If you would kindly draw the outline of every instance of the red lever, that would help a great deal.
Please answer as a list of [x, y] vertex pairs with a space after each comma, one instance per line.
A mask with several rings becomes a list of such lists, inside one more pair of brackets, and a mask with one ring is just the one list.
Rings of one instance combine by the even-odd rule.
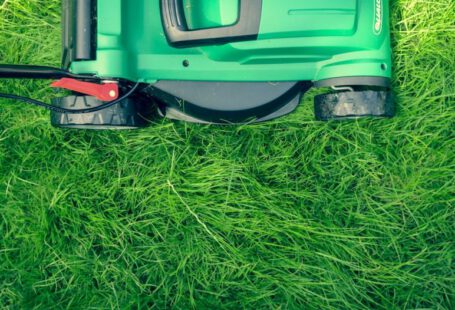
[[79, 80], [67, 78], [63, 78], [59, 80], [52, 83], [50, 87], [56, 88], [60, 88], [68, 90], [95, 97], [99, 100], [104, 101], [111, 101], [115, 100], [119, 98], [119, 88], [117, 83], [111, 83], [99, 84], [79, 81]]

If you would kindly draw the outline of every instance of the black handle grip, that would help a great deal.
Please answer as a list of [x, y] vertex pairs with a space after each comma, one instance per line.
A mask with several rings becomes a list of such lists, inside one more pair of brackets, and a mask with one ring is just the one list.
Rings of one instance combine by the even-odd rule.
[[187, 25], [185, 16], [182, 5], [182, 0], [161, 0], [161, 12], [163, 25], [166, 36], [170, 44], [176, 47], [183, 47], [204, 45], [217, 44], [252, 40], [256, 40], [258, 37], [262, 12], [262, 0], [240, 0], [240, 8], [239, 19], [234, 25], [222, 27], [193, 30], [189, 30]]

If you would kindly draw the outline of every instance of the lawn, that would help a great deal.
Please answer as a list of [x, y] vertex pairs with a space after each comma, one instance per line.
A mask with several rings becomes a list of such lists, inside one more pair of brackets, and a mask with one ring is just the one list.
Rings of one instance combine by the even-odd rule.
[[[0, 309], [99, 308], [143, 309], [148, 307], [186, 309], [254, 308], [259, 309], [455, 309], [455, 2], [451, 0], [392, 0], [393, 40], [395, 73], [393, 82], [398, 104], [398, 116], [391, 120], [368, 120], [323, 123], [313, 121], [312, 91], [296, 113], [271, 123], [236, 127], [203, 126], [160, 120], [145, 130], [122, 132], [59, 131], [50, 126], [48, 112], [0, 99]], [[60, 65], [60, 4], [58, 0], [0, 0], [0, 63]], [[48, 101], [53, 95], [42, 81], [0, 81], [0, 92], [12, 92]]]

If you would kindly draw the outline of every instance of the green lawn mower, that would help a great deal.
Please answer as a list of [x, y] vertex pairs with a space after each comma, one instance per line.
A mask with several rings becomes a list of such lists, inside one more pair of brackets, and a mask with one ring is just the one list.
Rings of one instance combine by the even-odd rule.
[[346, 119], [365, 117], [393, 117], [394, 103], [390, 87], [391, 71], [391, 52], [389, 18], [389, 5], [387, 0], [65, 0], [63, 4], [63, 55], [62, 68], [15, 65], [0, 65], [0, 78], [56, 79], [50, 86], [71, 91], [72, 95], [54, 99], [51, 104], [11, 94], [0, 94], [2, 98], [19, 100], [51, 110], [51, 122], [56, 127], [95, 129], [116, 129], [145, 127], [153, 117], [160, 116], [178, 120], [201, 123], [230, 124], [261, 122], [283, 116], [295, 110], [305, 93], [312, 87], [328, 89], [326, 93], [314, 97], [315, 112], [317, 120]]

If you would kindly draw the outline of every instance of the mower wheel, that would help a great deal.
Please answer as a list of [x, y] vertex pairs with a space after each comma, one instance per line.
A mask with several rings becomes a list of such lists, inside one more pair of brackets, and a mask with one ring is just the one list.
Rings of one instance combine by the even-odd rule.
[[375, 117], [382, 118], [393, 117], [395, 113], [394, 102], [392, 91], [383, 89], [385, 90], [380, 90], [342, 91], [334, 93], [319, 95], [315, 97], [315, 113], [318, 120], [326, 121], [334, 119], [351, 119], [367, 117]]
[[[142, 128], [147, 126], [148, 122], [144, 117], [146, 113], [144, 105], [133, 98], [128, 98], [111, 107], [94, 113], [78, 114], [51, 112], [51, 123], [54, 127], [79, 129], [98, 130], [113, 129], [117, 130]], [[76, 110], [97, 107], [105, 103], [91, 96], [67, 96], [69, 97], [58, 98], [54, 100], [53, 104], [58, 107]]]

